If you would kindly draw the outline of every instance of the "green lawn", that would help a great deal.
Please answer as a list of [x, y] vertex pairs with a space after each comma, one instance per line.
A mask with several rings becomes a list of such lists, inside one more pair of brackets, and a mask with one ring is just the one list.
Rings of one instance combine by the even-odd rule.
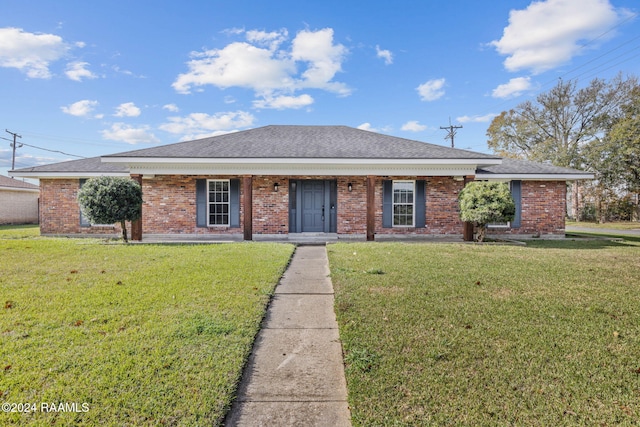
[[640, 409], [640, 242], [595, 241], [531, 241], [527, 247], [484, 245], [387, 243], [375, 244], [337, 244], [327, 247], [336, 297], [336, 309], [346, 360], [346, 372], [353, 423], [357, 426], [448, 425], [588, 426], [597, 425], [638, 425]]
[[[0, 403], [36, 404], [36, 411], [29, 413], [0, 413], [0, 425], [103, 425], [107, 426], [138, 425], [218, 425], [231, 403], [244, 363], [249, 353], [267, 302], [293, 251], [292, 245], [243, 243], [235, 244], [179, 246], [104, 244], [98, 240], [39, 238], [35, 227], [12, 228], [0, 227], [1, 274], [0, 279]], [[43, 412], [41, 403], [53, 404], [68, 403], [72, 412]]]

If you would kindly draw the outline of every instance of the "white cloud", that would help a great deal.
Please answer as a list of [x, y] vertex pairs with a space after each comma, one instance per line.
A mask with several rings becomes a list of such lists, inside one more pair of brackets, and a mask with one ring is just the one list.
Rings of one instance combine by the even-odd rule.
[[393, 55], [391, 51], [387, 50], [382, 50], [377, 44], [376, 47], [377, 57], [380, 58], [384, 59], [385, 63], [385, 64], [389, 65], [393, 63]]
[[123, 69], [118, 66], [119, 65], [115, 65], [110, 68], [114, 71], [114, 72], [135, 78], [141, 79], [145, 79], [147, 78], [145, 75], [137, 74], [129, 70]]
[[273, 53], [269, 49], [260, 48], [244, 42], [233, 42], [222, 49], [191, 53], [192, 60], [188, 62], [189, 72], [184, 74], [180, 74], [172, 86], [179, 93], [190, 93], [192, 88], [207, 85], [213, 85], [221, 88], [236, 87], [243, 87], [252, 89], [258, 92], [267, 92], [277, 89], [282, 89], [293, 86], [294, 82], [290, 76], [296, 71], [293, 62], [273, 57]]
[[373, 128], [371, 124], [367, 122], [366, 122], [356, 127], [359, 129], [373, 132], [377, 132], [377, 129]]
[[69, 49], [69, 45], [63, 41], [62, 37], [52, 34], [39, 34], [26, 32], [19, 28], [8, 27], [6, 28], [0, 28], [0, 67], [15, 68], [25, 73], [29, 78], [36, 78], [47, 79], [51, 77], [51, 73], [49, 69], [50, 64], [64, 57]]
[[177, 105], [172, 103], [173, 104], [165, 104], [162, 108], [171, 112], [179, 112], [179, 109]]
[[[73, 158], [65, 158], [46, 156], [42, 156], [25, 153], [21, 150], [16, 152], [15, 163], [16, 168], [30, 167], [38, 165], [42, 165], [49, 164], [66, 160], [73, 160]], [[11, 149], [0, 149], [0, 167], [11, 169], [13, 153]]]
[[433, 79], [428, 81], [421, 85], [416, 89], [420, 96], [421, 100], [426, 101], [433, 101], [438, 99], [442, 97], [446, 92], [442, 89], [446, 83], [445, 78], [441, 78], [439, 79]]
[[337, 72], [341, 71], [342, 62], [348, 52], [347, 48], [340, 44], [333, 45], [333, 29], [327, 28], [316, 32], [305, 30], [298, 33], [292, 43], [292, 47], [291, 56], [293, 60], [305, 62], [308, 64], [307, 69], [302, 75], [301, 87], [323, 89], [343, 95], [347, 95], [351, 92], [344, 83], [333, 82], [331, 81]]
[[253, 90], [257, 97], [271, 97], [275, 99], [284, 96], [289, 96], [299, 90], [311, 88], [320, 89], [348, 96], [350, 90], [345, 84], [333, 81], [336, 74], [340, 71], [348, 50], [342, 44], [333, 44], [333, 29], [327, 28], [316, 31], [303, 30], [299, 32], [291, 42], [290, 50], [282, 47], [288, 35], [286, 29], [270, 33], [259, 31], [247, 31], [247, 42], [233, 42], [220, 49], [214, 49], [191, 53], [191, 59], [187, 64], [189, 71], [178, 76], [172, 85], [177, 92], [186, 94], [197, 88], [207, 85], [212, 85], [220, 88], [241, 87]]
[[86, 62], [76, 61], [67, 64], [67, 68], [65, 73], [69, 79], [80, 82], [83, 78], [86, 79], [94, 79], [99, 77], [86, 68], [90, 64]]
[[61, 109], [64, 113], [74, 116], [79, 117], [89, 117], [99, 103], [94, 100], [82, 100], [71, 104], [67, 106], [62, 106]]
[[225, 29], [220, 32], [228, 36], [237, 35], [245, 33], [245, 29], [243, 28], [234, 27], [234, 28]]
[[[618, 12], [607, 0], [547, 0], [532, 2], [525, 10], [511, 10], [509, 16], [509, 25], [504, 29], [502, 39], [490, 42], [500, 54], [508, 56], [503, 64], [508, 71], [530, 70], [535, 73], [540, 73], [566, 63], [581, 52], [584, 48], [580, 42], [594, 40], [616, 24], [621, 18], [622, 12]], [[601, 37], [600, 41], [604, 40], [608, 37]]]
[[521, 95], [525, 91], [530, 90], [532, 87], [530, 77], [520, 77], [516, 78], [510, 79], [508, 83], [502, 84], [496, 87], [492, 92], [492, 97], [497, 98], [502, 98], [502, 99], [514, 97]]
[[114, 116], [119, 117], [137, 117], [141, 114], [141, 110], [132, 102], [123, 103], [116, 107], [116, 111]]
[[408, 121], [408, 122], [402, 125], [401, 130], [405, 131], [409, 131], [418, 132], [423, 131], [427, 129], [427, 125], [422, 125], [417, 121]]
[[182, 140], [187, 140], [205, 137], [219, 134], [232, 132], [238, 129], [252, 126], [255, 118], [252, 114], [242, 111], [237, 111], [233, 112], [222, 112], [211, 115], [204, 113], [193, 113], [183, 117], [168, 117], [168, 123], [161, 124], [160, 129], [170, 133], [182, 135]]
[[125, 142], [129, 144], [150, 143], [156, 143], [160, 142], [150, 130], [149, 126], [144, 125], [144, 126], [135, 127], [122, 123], [113, 123], [110, 129], [101, 131], [102, 135], [104, 139]]
[[246, 37], [249, 42], [263, 45], [268, 46], [271, 51], [276, 50], [288, 37], [288, 32], [286, 29], [282, 29], [278, 32], [268, 32], [255, 30], [251, 30], [246, 32]]
[[490, 122], [495, 116], [496, 118], [496, 114], [492, 113], [490, 113], [482, 116], [464, 116], [458, 117], [457, 116], [456, 121], [462, 123], [470, 123], [468, 122], [477, 123], [483, 123]]
[[299, 96], [289, 96], [267, 97], [263, 99], [254, 101], [253, 104], [254, 108], [265, 109], [276, 109], [280, 110], [287, 109], [298, 109], [313, 104], [314, 100], [309, 94], [303, 94]]

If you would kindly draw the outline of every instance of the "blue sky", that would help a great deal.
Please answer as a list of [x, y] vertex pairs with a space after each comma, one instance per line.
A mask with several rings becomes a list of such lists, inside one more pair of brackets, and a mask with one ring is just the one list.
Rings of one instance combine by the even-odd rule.
[[[344, 125], [449, 146], [441, 126], [458, 125], [455, 147], [487, 152], [485, 132], [493, 116], [553, 87], [559, 79], [578, 79], [581, 86], [596, 77], [609, 79], [620, 72], [640, 76], [640, 4], [635, 0], [508, 0], [397, 1], [385, 2], [331, 0], [315, 1], [137, 1], [0, 0], [0, 137], [12, 139], [5, 129], [22, 135], [16, 155], [16, 168], [86, 157], [137, 149], [273, 124]], [[11, 142], [1, 139], [0, 144], [0, 175], [11, 169]]]

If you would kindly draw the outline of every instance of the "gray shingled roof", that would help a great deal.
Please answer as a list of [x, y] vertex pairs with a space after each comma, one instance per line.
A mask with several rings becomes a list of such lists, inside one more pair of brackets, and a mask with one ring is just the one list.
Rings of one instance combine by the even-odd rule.
[[58, 172], [63, 173], [69, 172], [78, 173], [128, 173], [128, 167], [123, 164], [106, 163], [102, 162], [100, 157], [93, 157], [84, 159], [74, 160], [32, 167], [17, 169], [13, 172], [39, 172], [54, 173]]
[[109, 155], [103, 157], [182, 158], [318, 158], [369, 159], [496, 159], [496, 156], [421, 142], [343, 126], [317, 126], [273, 125], [213, 137]]
[[19, 189], [24, 189], [35, 190], [39, 189], [39, 186], [33, 184], [8, 177], [0, 175], [0, 187], [6, 188]]
[[502, 158], [502, 164], [482, 167], [477, 169], [477, 174], [490, 175], [516, 174], [525, 175], [534, 175], [538, 174], [543, 175], [568, 175], [572, 174], [585, 175], [592, 175], [591, 173], [570, 168], [556, 166], [544, 163], [533, 162], [524, 160], [519, 160], [508, 158]]
[[[234, 158], [262, 158], [269, 159], [286, 158], [329, 159], [338, 158], [355, 159], [477, 159], [501, 159], [497, 156], [458, 149], [390, 136], [343, 126], [296, 126], [279, 125], [264, 127], [218, 136], [103, 156], [105, 158], [211, 158], [215, 159]], [[71, 174], [126, 174], [129, 170], [127, 164], [103, 162], [100, 157], [94, 157], [14, 170], [18, 176], [22, 173]], [[574, 175], [592, 177], [590, 173], [569, 168], [564, 168], [546, 164], [504, 158], [501, 165], [485, 166], [477, 169], [477, 175]]]

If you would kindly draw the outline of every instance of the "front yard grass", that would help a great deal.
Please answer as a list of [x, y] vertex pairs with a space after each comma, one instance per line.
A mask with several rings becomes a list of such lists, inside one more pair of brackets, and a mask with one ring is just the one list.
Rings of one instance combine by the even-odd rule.
[[335, 244], [327, 247], [336, 299], [336, 309], [345, 356], [349, 399], [354, 426], [455, 425], [524, 425], [528, 426], [597, 425], [638, 425], [640, 406], [640, 242], [589, 241], [533, 241], [527, 247], [482, 245], [389, 243], [371, 244]]
[[[0, 411], [0, 425], [115, 425], [218, 425], [232, 401], [244, 363], [250, 351], [268, 300], [292, 253], [294, 246], [282, 244], [238, 244], [175, 246], [104, 244], [97, 240], [41, 238], [28, 227], [13, 232], [5, 227], [0, 232], [1, 275], [0, 286], [0, 403], [35, 404], [27, 413]], [[42, 405], [66, 404], [65, 411], [44, 412]]]

